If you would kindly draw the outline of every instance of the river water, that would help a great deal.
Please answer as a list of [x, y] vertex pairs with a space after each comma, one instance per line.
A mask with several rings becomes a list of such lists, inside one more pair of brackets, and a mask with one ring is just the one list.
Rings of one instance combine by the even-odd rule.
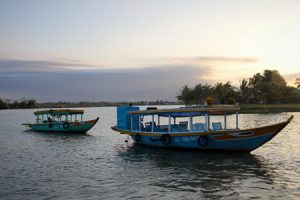
[[300, 199], [300, 113], [257, 114], [240, 114], [240, 127], [252, 127], [279, 122], [286, 119], [293, 114], [295, 117], [293, 121], [271, 141], [249, 154], [242, 153], [216, 152], [203, 152], [161, 149], [133, 145], [131, 138], [126, 144], [127, 136], [118, 134], [110, 129], [116, 122], [116, 108], [85, 108], [85, 119], [100, 117], [99, 123], [85, 135], [67, 135], [31, 132], [26, 130], [21, 123], [34, 121], [33, 110], [0, 110], [0, 199], [103, 199]]

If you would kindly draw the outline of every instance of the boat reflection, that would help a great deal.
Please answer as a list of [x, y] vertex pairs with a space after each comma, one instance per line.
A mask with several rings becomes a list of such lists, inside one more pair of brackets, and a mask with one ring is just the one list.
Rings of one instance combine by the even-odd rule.
[[42, 142], [49, 142], [53, 144], [57, 143], [55, 142], [62, 143], [60, 142], [65, 143], [88, 143], [88, 142], [93, 140], [94, 136], [93, 135], [85, 134], [73, 134], [66, 133], [46, 132], [37, 132], [30, 130], [25, 130], [25, 133], [26, 131], [28, 137], [37, 144], [41, 143]]
[[[203, 198], [220, 197], [240, 197], [239, 194], [249, 189], [249, 186], [258, 190], [265, 189], [267, 185], [273, 185], [273, 180], [276, 174], [267, 160], [262, 157], [256, 155], [244, 153], [220, 152], [202, 152], [162, 149], [133, 145], [118, 149], [118, 154], [125, 162], [120, 162], [126, 165], [127, 170], [132, 170], [127, 165], [134, 165], [135, 171], [128, 172], [135, 176], [135, 174], [142, 173], [151, 179], [151, 183], [146, 183], [153, 187], [157, 187], [172, 191], [193, 192], [197, 193], [197, 197], [202, 196]], [[143, 180], [146, 182], [149, 180]]]

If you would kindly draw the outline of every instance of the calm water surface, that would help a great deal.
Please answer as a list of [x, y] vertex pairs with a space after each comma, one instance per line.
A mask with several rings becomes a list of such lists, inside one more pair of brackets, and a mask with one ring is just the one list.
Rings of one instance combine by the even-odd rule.
[[85, 135], [67, 135], [39, 133], [28, 131], [20, 124], [24, 122], [33, 122], [33, 110], [0, 110], [0, 199], [137, 199], [141, 198], [152, 199], [300, 199], [300, 113], [285, 113], [264, 115], [240, 115], [240, 127], [250, 127], [279, 122], [286, 119], [292, 114], [296, 117], [283, 131], [267, 144], [249, 154], [235, 153], [201, 152], [158, 149], [133, 145], [132, 140], [125, 144], [127, 136], [118, 134], [109, 128], [116, 123], [116, 115], [115, 108], [86, 108], [86, 119], [101, 117], [97, 125]]

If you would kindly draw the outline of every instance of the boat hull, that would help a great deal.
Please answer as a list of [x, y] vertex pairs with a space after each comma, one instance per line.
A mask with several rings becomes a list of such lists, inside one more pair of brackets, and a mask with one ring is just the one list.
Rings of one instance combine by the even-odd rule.
[[96, 119], [87, 121], [79, 122], [57, 122], [38, 124], [26, 124], [27, 126], [31, 128], [32, 131], [43, 132], [54, 132], [73, 133], [85, 133], [89, 130], [96, 124], [99, 119], [99, 118]]
[[293, 116], [291, 116], [287, 121], [273, 125], [256, 128], [240, 130], [237, 129], [233, 130], [226, 130], [203, 132], [191, 132], [163, 133], [141, 132], [125, 130], [118, 129], [117, 127], [111, 127], [115, 130], [123, 134], [129, 134], [133, 139], [137, 143], [143, 145], [160, 147], [175, 148], [193, 149], [206, 150], [225, 150], [242, 151], [249, 152], [254, 150], [261, 146], [270, 140], [275, 136], [292, 120]]

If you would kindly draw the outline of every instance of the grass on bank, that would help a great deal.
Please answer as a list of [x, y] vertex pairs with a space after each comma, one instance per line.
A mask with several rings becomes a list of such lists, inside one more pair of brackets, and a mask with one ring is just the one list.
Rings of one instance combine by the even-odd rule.
[[240, 113], [270, 113], [287, 112], [300, 112], [300, 104], [243, 104], [245, 105], [240, 105]]

